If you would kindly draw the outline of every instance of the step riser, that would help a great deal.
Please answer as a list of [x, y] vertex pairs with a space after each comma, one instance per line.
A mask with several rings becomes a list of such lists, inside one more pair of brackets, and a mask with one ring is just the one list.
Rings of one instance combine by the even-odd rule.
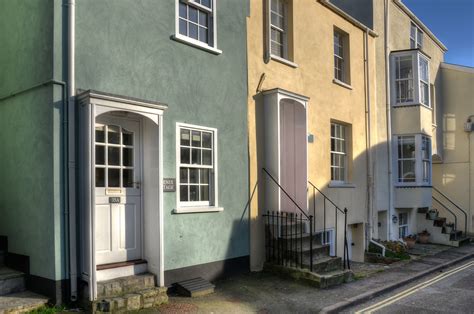
[[158, 288], [154, 288], [142, 290], [135, 293], [126, 294], [119, 297], [108, 298], [99, 300], [92, 303], [92, 313], [108, 313], [112, 312], [115, 313], [120, 312], [137, 311], [141, 309], [152, 308], [150, 307], [158, 306], [168, 301], [167, 290], [166, 288]]
[[133, 276], [102, 282], [97, 283], [97, 294], [98, 298], [118, 296], [129, 293], [131, 293], [149, 288], [155, 287], [155, 279], [153, 275], [136, 275], [138, 276]]
[[[318, 262], [318, 260], [313, 258], [313, 272], [320, 273], [322, 273], [334, 271], [341, 270], [342, 266], [342, 263], [340, 258], [335, 258], [328, 261], [322, 262]], [[303, 260], [303, 264], [306, 268], [310, 269], [310, 264], [309, 259]]]
[[25, 278], [22, 276], [18, 277], [1, 280], [0, 281], [0, 296], [8, 294], [17, 292], [21, 292], [25, 290]]

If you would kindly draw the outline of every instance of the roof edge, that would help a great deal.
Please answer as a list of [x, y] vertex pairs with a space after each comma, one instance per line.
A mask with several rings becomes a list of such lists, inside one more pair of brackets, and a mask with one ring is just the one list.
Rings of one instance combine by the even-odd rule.
[[431, 31], [410, 9], [400, 0], [392, 0], [397, 6], [415, 22], [421, 28], [422, 28], [425, 33], [429, 35], [429, 36], [444, 52], [448, 51], [448, 49]]
[[474, 67], [467, 66], [463, 65], [454, 64], [443, 62], [441, 64], [441, 68], [449, 69], [454, 70], [460, 71], [468, 73], [474, 74]]
[[374, 37], [379, 37], [378, 33], [373, 30], [356, 19], [346, 12], [327, 0], [316, 0], [320, 3], [328, 8], [354, 25], [364, 31], [367, 31], [370, 36]]

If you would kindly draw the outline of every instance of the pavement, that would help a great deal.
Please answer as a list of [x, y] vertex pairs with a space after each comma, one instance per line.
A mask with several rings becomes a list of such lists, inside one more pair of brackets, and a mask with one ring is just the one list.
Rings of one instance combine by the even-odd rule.
[[[350, 309], [354, 306], [375, 298], [383, 294], [406, 286], [429, 275], [474, 257], [474, 244], [470, 244], [457, 248], [453, 248], [441, 246], [427, 246], [420, 250], [413, 260], [398, 262], [390, 265], [370, 264], [354, 264], [356, 281], [327, 289], [317, 289], [293, 280], [284, 279], [274, 274], [265, 272], [243, 274], [225, 279], [216, 283], [216, 293], [207, 296], [196, 298], [189, 298], [177, 296], [170, 296], [169, 303], [158, 308], [141, 311], [147, 313], [295, 313], [339, 312]], [[473, 281], [465, 283], [471, 285]]]

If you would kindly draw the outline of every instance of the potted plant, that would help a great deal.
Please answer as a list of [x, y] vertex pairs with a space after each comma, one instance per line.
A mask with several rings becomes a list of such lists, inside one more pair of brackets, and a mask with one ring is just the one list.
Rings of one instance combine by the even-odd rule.
[[403, 240], [406, 244], [407, 248], [410, 249], [414, 247], [416, 242], [416, 235], [409, 235], [405, 237], [404, 236]]
[[436, 220], [438, 217], [438, 210], [436, 209], [430, 209], [428, 212], [429, 219], [432, 220]]
[[445, 233], [447, 234], [451, 234], [454, 229], [454, 224], [455, 223], [450, 222], [446, 223], [444, 227], [445, 229]]
[[424, 244], [428, 243], [429, 238], [430, 234], [426, 229], [419, 233], [418, 234], [418, 242]]

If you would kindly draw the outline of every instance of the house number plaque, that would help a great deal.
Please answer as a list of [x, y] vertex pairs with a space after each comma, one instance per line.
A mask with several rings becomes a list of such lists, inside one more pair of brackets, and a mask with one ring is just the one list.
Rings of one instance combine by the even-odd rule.
[[121, 202], [121, 198], [119, 197], [109, 197], [109, 203], [119, 203]]
[[164, 178], [163, 181], [163, 192], [175, 192], [176, 190], [176, 179], [174, 178]]

